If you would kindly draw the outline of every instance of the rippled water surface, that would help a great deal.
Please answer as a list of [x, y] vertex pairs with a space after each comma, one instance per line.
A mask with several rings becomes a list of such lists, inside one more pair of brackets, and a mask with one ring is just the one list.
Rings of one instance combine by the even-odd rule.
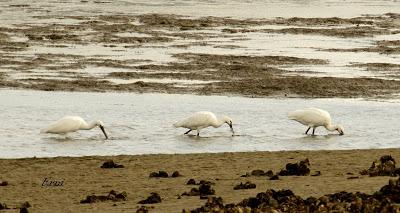
[[[400, 148], [399, 135], [400, 102], [395, 100], [387, 101], [371, 101], [355, 99], [286, 99], [180, 95], [158, 94], [46, 92], [16, 90], [0, 90], [0, 141], [2, 148], [0, 158], [60, 156], [107, 155], [130, 154], [222, 152], [296, 150], [392, 148]], [[345, 128], [345, 136], [339, 136], [335, 133], [329, 133], [323, 128], [318, 128], [315, 137], [303, 135], [306, 127], [287, 119], [286, 112], [305, 107], [319, 107], [330, 111], [334, 122], [340, 122]], [[217, 129], [211, 127], [201, 132], [201, 137], [182, 135], [187, 130], [171, 127], [174, 122], [196, 111], [207, 110], [220, 114], [226, 114], [233, 118], [236, 135], [232, 137], [227, 125]], [[106, 141], [98, 128], [88, 131], [82, 131], [63, 136], [47, 134], [40, 134], [40, 130], [65, 115], [79, 115], [88, 121], [100, 119], [104, 122], [110, 139]]]

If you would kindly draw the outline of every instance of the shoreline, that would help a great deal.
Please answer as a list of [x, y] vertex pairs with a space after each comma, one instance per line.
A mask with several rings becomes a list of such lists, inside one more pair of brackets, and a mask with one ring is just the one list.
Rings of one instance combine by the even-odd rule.
[[[61, 209], [65, 212], [90, 212], [100, 209], [105, 212], [135, 211], [143, 204], [138, 204], [139, 201], [147, 198], [152, 191], [161, 195], [162, 203], [152, 204], [151, 212], [180, 212], [184, 209], [194, 209], [204, 205], [205, 201], [197, 196], [178, 196], [194, 187], [186, 184], [189, 179], [212, 181], [216, 196], [222, 197], [226, 203], [237, 203], [244, 199], [270, 189], [291, 189], [295, 194], [305, 198], [312, 196], [318, 197], [327, 194], [343, 191], [354, 192], [358, 191], [371, 194], [379, 189], [394, 177], [383, 176], [371, 177], [360, 175], [359, 172], [370, 167], [373, 161], [384, 155], [390, 155], [396, 160], [400, 159], [400, 149], [368, 149], [364, 150], [346, 150], [296, 151], [260, 152], [216, 153], [182, 154], [158, 154], [136, 155], [68, 157], [11, 159], [0, 159], [0, 181], [8, 181], [8, 186], [0, 186], [0, 202], [7, 204], [9, 208], [17, 207], [22, 203], [28, 201], [32, 206], [29, 210], [44, 212], [53, 212]], [[264, 176], [240, 177], [256, 169], [271, 170], [276, 174], [288, 163], [298, 162], [307, 158], [310, 162], [311, 175], [320, 170], [321, 176], [279, 176], [279, 180], [270, 180]], [[83, 204], [79, 203], [89, 195], [106, 195], [112, 190], [119, 192], [125, 191], [127, 195], [126, 201], [108, 201], [89, 204]], [[166, 171], [170, 175], [176, 170], [183, 176], [174, 178], [149, 178], [150, 172]], [[240, 190], [233, 190], [234, 185], [250, 181], [258, 186], [254, 189]], [[124, 166], [124, 168], [104, 169], [99, 167], [106, 161], [111, 159], [116, 163]], [[63, 186], [41, 186], [45, 179], [56, 181], [63, 181]]]
[[29, 157], [20, 157], [4, 158], [0, 157], [0, 161], [9, 160], [40, 160], [63, 159], [69, 159], [88, 158], [103, 159], [108, 158], [112, 159], [117, 158], [125, 158], [132, 157], [145, 158], [158, 157], [160, 156], [165, 157], [172, 156], [207, 155], [216, 155], [233, 154], [237, 154], [242, 155], [240, 154], [262, 153], [266, 154], [268, 153], [272, 154], [273, 153], [298, 153], [302, 152], [306, 153], [319, 152], [344, 152], [357, 151], [355, 152], [362, 151], [382, 151], [389, 150], [387, 151], [396, 150], [400, 150], [400, 148], [368, 148], [364, 149], [331, 149], [309, 150], [288, 150], [266, 151], [244, 151], [232, 152], [228, 151], [218, 152], [209, 152], [177, 153], [155, 153], [133, 154], [128, 154], [106, 155], [94, 155], [72, 156], [51, 156], [35, 157], [37, 156]]
[[373, 95], [347, 96], [314, 96], [291, 94], [293, 95], [285, 94], [273, 94], [267, 95], [251, 94], [253, 95], [248, 94], [232, 93], [226, 92], [206, 94], [200, 93], [194, 93], [182, 91], [173, 91], [175, 92], [157, 90], [153, 91], [140, 91], [118, 90], [107, 90], [103, 91], [97, 90], [98, 91], [86, 90], [54, 90], [50, 91], [19, 87], [0, 87], [0, 91], [29, 91], [33, 92], [70, 93], [94, 93], [127, 94], [142, 94], [144, 95], [149, 94], [172, 95], [205, 96], [203, 97], [210, 96], [230, 97], [235, 98], [254, 98], [265, 99], [263, 98], [272, 99], [334, 99], [361, 99], [369, 101], [382, 100], [395, 100], [399, 98], [399, 93], [377, 94]]

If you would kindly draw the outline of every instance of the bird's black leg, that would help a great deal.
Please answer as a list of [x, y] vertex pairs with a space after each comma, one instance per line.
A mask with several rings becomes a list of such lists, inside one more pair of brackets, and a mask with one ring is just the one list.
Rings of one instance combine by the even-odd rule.
[[183, 134], [187, 134], [193, 130], [191, 129], [188, 130], [188, 131]]
[[315, 130], [315, 127], [313, 127], [313, 130], [312, 135], [316, 135], [314, 134]]
[[307, 134], [311, 127], [310, 127], [306, 130], [305, 134]]
[[197, 136], [199, 136], [199, 132], [201, 131], [197, 130]]

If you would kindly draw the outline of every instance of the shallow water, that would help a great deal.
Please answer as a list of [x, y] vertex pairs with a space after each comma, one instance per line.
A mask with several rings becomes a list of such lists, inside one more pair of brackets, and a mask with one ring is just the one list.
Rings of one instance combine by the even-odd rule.
[[[287, 99], [181, 95], [159, 94], [46, 92], [18, 90], [0, 90], [0, 116], [2, 120], [0, 128], [0, 141], [2, 148], [0, 158], [10, 158], [58, 156], [110, 155], [131, 154], [168, 153], [232, 152], [245, 151], [310, 150], [389, 148], [399, 148], [398, 137], [400, 110], [400, 101], [395, 100], [385, 101], [372, 101], [357, 99]], [[345, 128], [345, 136], [327, 132], [324, 128], [317, 128], [315, 137], [303, 135], [306, 127], [287, 119], [286, 112], [304, 107], [319, 107], [330, 111], [334, 122], [340, 122]], [[227, 125], [217, 129], [209, 128], [202, 131], [200, 137], [182, 135], [187, 130], [171, 127], [174, 122], [196, 111], [207, 110], [231, 116], [234, 122], [235, 136], [232, 137]], [[65, 115], [78, 115], [89, 121], [99, 119], [104, 122], [110, 139], [106, 140], [99, 129], [77, 132], [64, 136], [39, 133], [41, 129]]]
[[[288, 0], [284, 1], [278, 0], [250, 0], [246, 1], [236, 0], [157, 0], [150, 1], [144, 0], [120, 0], [98, 1], [88, 1], [74, 0], [68, 1], [36, 0], [32, 0], [28, 2], [24, 0], [6, 0], [0, 2], [0, 7], [5, 8], [2, 12], [4, 16], [8, 16], [6, 23], [12, 24], [19, 23], [24, 19], [36, 15], [40, 15], [44, 12], [50, 15], [57, 15], [61, 12], [74, 16], [79, 15], [90, 15], [109, 14], [117, 11], [121, 14], [143, 14], [144, 12], [151, 13], [167, 13], [197, 17], [206, 16], [212, 16], [242, 18], [262, 18], [287, 17], [353, 17], [365, 14], [378, 14], [393, 11], [399, 6], [399, 0], [361, 0], [357, 1], [335, 0], [326, 1], [320, 0]], [[60, 23], [60, 20], [55, 18], [54, 23]]]

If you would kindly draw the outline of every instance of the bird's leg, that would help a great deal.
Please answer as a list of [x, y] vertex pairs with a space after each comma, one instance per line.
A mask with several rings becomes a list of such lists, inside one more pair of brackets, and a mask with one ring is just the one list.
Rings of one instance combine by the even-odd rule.
[[314, 134], [315, 130], [315, 127], [313, 127], [313, 130], [312, 135], [316, 135]]
[[197, 132], [197, 136], [199, 136], [200, 131], [198, 129]]
[[306, 130], [305, 134], [307, 135], [307, 134], [311, 127], [310, 127]]
[[191, 129], [188, 130], [188, 131], [183, 134], [187, 134], [193, 130]]

